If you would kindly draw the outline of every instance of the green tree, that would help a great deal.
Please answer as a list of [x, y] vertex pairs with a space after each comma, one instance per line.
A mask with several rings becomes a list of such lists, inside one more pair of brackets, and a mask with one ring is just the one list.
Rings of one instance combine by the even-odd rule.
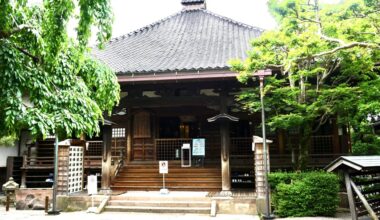
[[[99, 131], [99, 121], [103, 120], [103, 111], [111, 113], [113, 106], [119, 102], [119, 86], [114, 72], [103, 64], [93, 59], [89, 54], [88, 42], [93, 28], [97, 30], [97, 41], [100, 46], [111, 37], [112, 14], [109, 0], [45, 0], [40, 4], [32, 4], [26, 0], [0, 0], [0, 136], [16, 136], [21, 129], [29, 129], [34, 136], [53, 134], [57, 133], [63, 136], [79, 135], [83, 133], [93, 135]], [[68, 36], [67, 25], [70, 19], [78, 19], [75, 39]]]
[[[316, 0], [270, 0], [268, 4], [272, 13], [280, 24], [276, 30], [264, 32], [261, 37], [252, 41], [252, 50], [248, 52], [249, 58], [244, 61], [236, 60], [231, 60], [232, 70], [239, 72], [238, 80], [246, 84], [252, 77], [252, 73], [260, 69], [272, 68], [275, 76], [267, 78], [265, 89], [265, 104], [267, 113], [269, 117], [268, 124], [275, 129], [299, 128], [301, 138], [299, 148], [300, 154], [299, 167], [303, 167], [307, 161], [308, 149], [311, 135], [332, 118], [337, 118], [337, 122], [348, 126], [354, 131], [353, 139], [356, 144], [368, 141], [368, 136], [372, 137], [372, 144], [379, 141], [370, 133], [370, 125], [366, 119], [369, 114], [380, 114], [380, 98], [379, 94], [380, 82], [379, 74], [380, 48], [380, 17], [378, 13], [380, 9], [380, 0], [348, 0], [343, 3], [334, 5], [322, 5]], [[244, 103], [244, 107], [253, 112], [260, 112], [260, 106], [258, 88], [253, 91], [243, 92], [238, 99]], [[380, 153], [378, 145], [374, 152]]]

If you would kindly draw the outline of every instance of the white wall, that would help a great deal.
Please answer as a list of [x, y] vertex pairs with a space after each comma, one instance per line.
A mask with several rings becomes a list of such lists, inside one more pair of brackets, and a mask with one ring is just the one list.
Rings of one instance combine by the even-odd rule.
[[18, 150], [16, 146], [4, 147], [6, 146], [0, 146], [0, 167], [5, 167], [6, 165], [6, 161], [8, 156], [17, 156]]

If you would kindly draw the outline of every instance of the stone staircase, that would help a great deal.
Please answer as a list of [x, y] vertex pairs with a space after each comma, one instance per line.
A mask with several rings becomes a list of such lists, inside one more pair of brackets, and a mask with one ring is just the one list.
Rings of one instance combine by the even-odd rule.
[[210, 197], [207, 197], [207, 192], [171, 192], [168, 194], [161, 194], [157, 191], [158, 192], [129, 192], [123, 195], [116, 196], [112, 196], [105, 207], [104, 211], [123, 212], [144, 212], [167, 213], [186, 213], [211, 214], [211, 206], [212, 202]]
[[[178, 164], [169, 163], [169, 173], [165, 175], [165, 186], [171, 191], [221, 191], [221, 172], [220, 168], [210, 167], [199, 167], [183, 168]], [[114, 192], [139, 191], [159, 191], [163, 185], [162, 174], [159, 173], [158, 163], [154, 162], [147, 164], [128, 164], [120, 170], [117, 177], [112, 181], [111, 188]]]

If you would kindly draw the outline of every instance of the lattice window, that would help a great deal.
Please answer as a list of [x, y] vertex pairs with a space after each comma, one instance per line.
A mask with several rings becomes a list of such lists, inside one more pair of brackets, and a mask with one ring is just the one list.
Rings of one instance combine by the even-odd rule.
[[89, 156], [101, 156], [102, 154], [103, 145], [103, 141], [87, 141], [88, 145], [88, 148], [86, 150], [86, 155]]
[[333, 139], [331, 135], [321, 135], [319, 136], [313, 136], [312, 139], [312, 143], [313, 153], [316, 154], [321, 154], [332, 153], [333, 151]]
[[112, 128], [112, 138], [125, 138], [125, 128]]
[[233, 155], [244, 155], [248, 156], [253, 155], [252, 148], [252, 137], [239, 137], [235, 138], [231, 138], [230, 140], [231, 142], [230, 149], [230, 154]]
[[68, 191], [69, 193], [73, 193], [82, 191], [83, 179], [83, 147], [71, 146], [70, 145], [69, 152], [69, 160], [68, 187]]
[[126, 146], [126, 128], [112, 128], [112, 143], [111, 154], [113, 159], [121, 159], [122, 156]]

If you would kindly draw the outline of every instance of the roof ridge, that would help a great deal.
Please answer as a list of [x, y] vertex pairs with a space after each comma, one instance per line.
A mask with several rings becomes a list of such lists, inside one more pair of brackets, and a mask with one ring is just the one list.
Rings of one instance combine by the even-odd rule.
[[157, 25], [178, 15], [179, 15], [185, 11], [183, 10], [180, 11], [173, 14], [158, 20], [142, 27], [135, 30], [119, 36], [112, 38], [107, 42], [109, 43], [113, 43], [111, 42], [117, 41], [126, 37], [134, 35], [139, 33], [145, 30]]
[[237, 21], [227, 17], [217, 14], [206, 9], [184, 9], [180, 11], [168, 16], [149, 24], [130, 32], [126, 34], [121, 35], [117, 37], [112, 38], [106, 43], [110, 44], [115, 41], [117, 41], [126, 37], [134, 35], [142, 32], [143, 31], [153, 27], [162, 23], [170, 19], [183, 13], [191, 12], [196, 11], [201, 11], [218, 18], [231, 23], [247, 28], [257, 31], [263, 32], [266, 30], [265, 29], [249, 25], [242, 22]]
[[264, 32], [266, 29], [261, 28], [249, 25], [242, 22], [237, 21], [225, 16], [223, 16], [213, 12], [206, 9], [199, 9], [211, 15], [226, 21], [234, 24], [242, 26], [246, 28], [252, 29], [252, 30]]

